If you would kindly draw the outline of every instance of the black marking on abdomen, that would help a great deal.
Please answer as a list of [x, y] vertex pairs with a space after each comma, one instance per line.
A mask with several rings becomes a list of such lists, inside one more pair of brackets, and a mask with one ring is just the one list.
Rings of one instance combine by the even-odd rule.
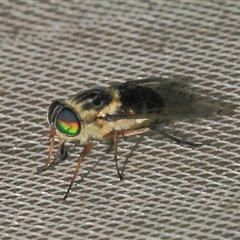
[[116, 87], [118, 89], [120, 97], [120, 101], [122, 104], [121, 110], [124, 111], [129, 109], [133, 110], [135, 114], [142, 113], [144, 112], [142, 111], [146, 111], [149, 113], [155, 113], [160, 111], [164, 106], [164, 101], [162, 97], [156, 92], [152, 89], [144, 86], [141, 86], [133, 84], [127, 82], [122, 84], [121, 84]]

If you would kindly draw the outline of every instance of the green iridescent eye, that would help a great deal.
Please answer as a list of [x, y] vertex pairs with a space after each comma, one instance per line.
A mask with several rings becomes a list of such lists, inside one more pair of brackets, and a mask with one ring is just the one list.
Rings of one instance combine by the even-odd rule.
[[63, 108], [58, 114], [56, 120], [56, 127], [58, 130], [60, 132], [65, 135], [70, 136], [74, 136], [78, 135], [81, 129], [81, 125], [79, 120], [75, 113], [70, 109], [68, 108]]

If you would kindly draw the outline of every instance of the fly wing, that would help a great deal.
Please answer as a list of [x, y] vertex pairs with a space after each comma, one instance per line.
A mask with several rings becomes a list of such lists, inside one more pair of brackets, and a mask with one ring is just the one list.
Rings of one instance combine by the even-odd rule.
[[[120, 85], [125, 88], [127, 86], [132, 86], [141, 91], [134, 95], [133, 92], [129, 92], [126, 96], [132, 96], [121, 100], [127, 100], [125, 103], [126, 108], [122, 108], [117, 114], [111, 116], [110, 120], [127, 119], [141, 119], [146, 118], [155, 120], [159, 123], [166, 123], [170, 121], [197, 118], [206, 118], [210, 115], [216, 113], [216, 114], [227, 115], [232, 114], [234, 107], [227, 104], [221, 100], [212, 98], [211, 96], [203, 95], [196, 93], [189, 82], [189, 79], [181, 77], [177, 79], [153, 78], [130, 81]], [[134, 102], [135, 111], [128, 111], [131, 107], [131, 101]], [[151, 105], [143, 105], [148, 101]], [[147, 93], [145, 96], [142, 92]], [[151, 88], [151, 91], [147, 90]]]
[[234, 110], [234, 105], [222, 100], [205, 94], [201, 94], [197, 92], [193, 85], [189, 81], [189, 79], [183, 78], [179, 78], [178, 80], [166, 79], [162, 79], [162, 80], [158, 87], [156, 85], [155, 90], [156, 92], [161, 95], [164, 100], [165, 108], [163, 115], [167, 116], [173, 120], [200, 118], [206, 118], [213, 114], [225, 115], [229, 115], [233, 114]]

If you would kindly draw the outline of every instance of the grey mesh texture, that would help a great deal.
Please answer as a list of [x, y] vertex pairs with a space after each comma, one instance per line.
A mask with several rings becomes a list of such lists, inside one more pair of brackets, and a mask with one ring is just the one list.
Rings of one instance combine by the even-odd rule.
[[[239, 121], [240, 113], [240, 79], [240, 40], [240, 1], [234, 1], [77, 1], [13, 1], [2, 0], [0, 4], [0, 122], [0, 202], [1, 206], [0, 221], [1, 239], [195, 239], [240, 239], [240, 163], [239, 159], [240, 127]], [[47, 162], [49, 142], [46, 135], [49, 130], [46, 116], [50, 103], [55, 99], [66, 99], [78, 91], [97, 86], [106, 86], [116, 83], [150, 77], [163, 76], [170, 78], [180, 76], [189, 78], [196, 92], [220, 99], [235, 105], [233, 115], [214, 115], [210, 119], [200, 118], [195, 121], [176, 121], [171, 127], [176, 135], [194, 142], [211, 142], [197, 148], [177, 144], [171, 140], [155, 132], [119, 139], [118, 152], [119, 164], [124, 173], [124, 182], [119, 182], [113, 158], [113, 152], [108, 141], [94, 141], [94, 148], [85, 158], [66, 204], [60, 202], [66, 191], [82, 149], [81, 144], [67, 143], [69, 154], [66, 160], [58, 162], [42, 173], [37, 170]]]

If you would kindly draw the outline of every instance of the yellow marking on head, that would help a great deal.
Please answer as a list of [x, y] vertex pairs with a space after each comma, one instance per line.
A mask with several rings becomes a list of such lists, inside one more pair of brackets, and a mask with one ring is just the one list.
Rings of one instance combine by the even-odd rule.
[[91, 121], [96, 118], [97, 111], [93, 109], [89, 110], [83, 110], [83, 108], [82, 108], [85, 103], [86, 102], [76, 103], [74, 100], [70, 99], [66, 102], [66, 103], [72, 107], [78, 114], [80, 117], [82, 122], [87, 121]]

